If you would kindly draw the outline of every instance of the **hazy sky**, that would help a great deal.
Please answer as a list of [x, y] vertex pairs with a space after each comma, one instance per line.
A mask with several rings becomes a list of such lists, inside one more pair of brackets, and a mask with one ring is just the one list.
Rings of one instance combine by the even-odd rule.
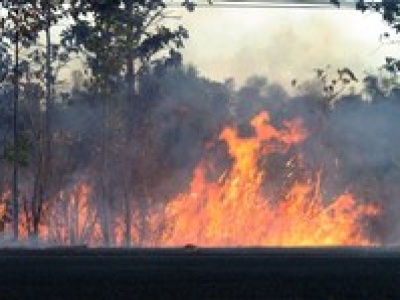
[[293, 78], [301, 79], [314, 76], [313, 68], [322, 67], [329, 64], [333, 67], [341, 67], [348, 66], [356, 70], [361, 77], [364, 71], [373, 72], [384, 62], [384, 57], [390, 54], [394, 55], [400, 45], [381, 44], [380, 37], [382, 33], [389, 30], [388, 26], [381, 21], [381, 17], [375, 13], [363, 13], [350, 9], [325, 9], [319, 10], [286, 8], [288, 9], [218, 8], [199, 8], [193, 13], [188, 13], [178, 10], [184, 16], [181, 20], [189, 30], [190, 36], [183, 54], [185, 62], [195, 64], [199, 69], [202, 75], [220, 80], [233, 76], [239, 82], [243, 82], [245, 78], [253, 74], [266, 75], [271, 81], [288, 82]]

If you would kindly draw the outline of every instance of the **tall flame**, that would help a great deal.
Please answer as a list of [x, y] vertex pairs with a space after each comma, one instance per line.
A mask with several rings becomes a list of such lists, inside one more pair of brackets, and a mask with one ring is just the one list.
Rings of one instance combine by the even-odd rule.
[[[206, 177], [206, 169], [203, 162], [196, 168], [189, 192], [181, 194], [169, 202], [166, 211], [167, 230], [163, 233], [161, 245], [181, 245], [189, 243], [205, 246], [291, 246], [366, 245], [370, 243], [364, 233], [360, 222], [363, 217], [378, 214], [378, 209], [371, 205], [359, 205], [351, 194], [344, 194], [325, 206], [319, 193], [319, 181], [294, 184], [281, 201], [273, 202], [261, 194], [261, 187], [266, 173], [258, 165], [260, 155], [266, 155], [274, 151], [282, 151], [290, 146], [301, 142], [307, 137], [299, 121], [286, 122], [284, 130], [278, 130], [271, 126], [268, 112], [262, 112], [251, 121], [255, 133], [254, 137], [240, 138], [235, 128], [224, 128], [219, 138], [227, 143], [230, 155], [234, 158], [233, 166], [219, 182], [207, 182]], [[281, 149], [274, 146], [277, 142]]]
[[[265, 167], [261, 162], [272, 153], [285, 152], [291, 147], [303, 142], [307, 136], [300, 120], [283, 122], [283, 128], [278, 129], [271, 125], [269, 113], [261, 111], [250, 123], [255, 133], [250, 137], [241, 137], [237, 129], [232, 127], [226, 127], [220, 134], [219, 139], [227, 144], [229, 154], [233, 160], [231, 166], [215, 181], [208, 180], [208, 163], [206, 159], [200, 161], [194, 171], [189, 190], [181, 193], [163, 204], [149, 202], [144, 217], [136, 205], [132, 205], [130, 213], [131, 223], [131, 239], [134, 245], [149, 246], [180, 246], [188, 244], [203, 246], [303, 246], [368, 245], [372, 244], [364, 227], [363, 219], [380, 214], [380, 209], [372, 204], [360, 203], [351, 193], [345, 193], [335, 199], [328, 201], [322, 197], [320, 180], [321, 174], [316, 174], [313, 179], [294, 183], [280, 200], [266, 195], [262, 188], [267, 179]], [[72, 244], [83, 243], [93, 246], [101, 245], [104, 237], [104, 225], [99, 214], [100, 211], [90, 184], [81, 182], [68, 191], [60, 191], [58, 199], [46, 202], [40, 231], [41, 239], [62, 244]], [[124, 217], [128, 212], [112, 211], [111, 223], [106, 224], [108, 232], [113, 232], [112, 245], [123, 245], [126, 238], [126, 226]], [[0, 216], [5, 213], [4, 201], [10, 201], [10, 191], [0, 196]], [[146, 230], [140, 229], [144, 222]], [[27, 236], [26, 231], [21, 227], [21, 231]]]

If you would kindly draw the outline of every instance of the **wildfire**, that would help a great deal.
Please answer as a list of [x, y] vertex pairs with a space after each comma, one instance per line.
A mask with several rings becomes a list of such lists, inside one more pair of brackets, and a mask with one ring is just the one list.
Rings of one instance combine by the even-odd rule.
[[11, 192], [9, 191], [7, 191], [0, 195], [0, 216], [2, 216], [6, 214], [6, 204], [9, 198], [10, 198]]
[[284, 151], [289, 147], [301, 142], [307, 137], [299, 121], [286, 122], [284, 130], [278, 130], [270, 125], [268, 113], [262, 112], [250, 122], [256, 132], [252, 138], [240, 138], [235, 128], [224, 128], [219, 138], [227, 143], [230, 155], [235, 159], [233, 165], [225, 177], [218, 182], [207, 182], [206, 177], [206, 170], [203, 162], [196, 168], [189, 192], [179, 195], [170, 201], [166, 210], [166, 223], [169, 227], [164, 231], [161, 242], [162, 245], [183, 245], [189, 243], [205, 246], [318, 246], [341, 245], [366, 245], [370, 243], [363, 231], [361, 221], [363, 217], [375, 215], [380, 211], [372, 205], [358, 204], [353, 196], [347, 193], [342, 195], [325, 206], [319, 191], [319, 182], [295, 183], [281, 201], [273, 202], [261, 194], [261, 186], [266, 173], [258, 165], [259, 157], [275, 151]]
[[61, 191], [56, 201], [50, 202], [50, 206], [46, 208], [46, 217], [41, 227], [41, 234], [44, 239], [53, 243], [65, 245], [84, 244], [88, 244], [92, 246], [96, 246], [101, 245], [102, 235], [98, 214], [95, 205], [90, 201], [92, 192], [90, 186], [85, 183], [80, 183], [67, 193], [66, 191]]
[[[87, 244], [91, 246], [102, 245], [105, 229], [111, 236], [111, 245], [125, 245], [127, 228], [124, 217], [129, 213], [131, 221], [130, 236], [133, 245], [148, 246], [182, 246], [188, 244], [213, 247], [238, 246], [329, 246], [371, 245], [363, 223], [366, 218], [378, 215], [380, 211], [375, 205], [360, 203], [351, 193], [345, 193], [335, 199], [328, 201], [322, 197], [320, 178], [320, 172], [305, 182], [299, 180], [292, 185], [281, 199], [276, 199], [272, 196], [266, 196], [262, 188], [267, 178], [266, 174], [271, 173], [261, 162], [272, 153], [285, 153], [290, 148], [301, 143], [307, 138], [307, 134], [300, 120], [283, 122], [283, 128], [278, 129], [271, 125], [269, 114], [261, 111], [250, 123], [254, 132], [251, 137], [241, 137], [237, 129], [233, 127], [227, 127], [219, 134], [219, 139], [226, 144], [233, 162], [217, 180], [211, 181], [207, 175], [209, 163], [204, 158], [195, 169], [189, 190], [178, 195], [174, 198], [157, 205], [150, 202], [144, 216], [140, 214], [137, 205], [133, 204], [130, 212], [116, 209], [109, 213], [109, 223], [103, 225], [98, 202], [90, 184], [81, 182], [68, 191], [60, 191], [58, 198], [45, 204], [43, 220], [40, 226], [40, 239], [61, 244]], [[2, 204], [10, 194], [5, 194], [0, 197], [0, 215], [5, 213]], [[145, 231], [141, 226], [146, 223]], [[292, 164], [292, 159], [287, 165]]]

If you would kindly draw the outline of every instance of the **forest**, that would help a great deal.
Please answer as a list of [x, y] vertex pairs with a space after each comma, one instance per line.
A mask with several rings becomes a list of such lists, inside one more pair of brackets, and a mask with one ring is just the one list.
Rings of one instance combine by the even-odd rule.
[[[254, 73], [242, 86], [230, 79], [220, 82], [201, 76], [196, 66], [182, 64], [182, 51], [191, 33], [175, 20], [175, 14], [164, 0], [55, 0], [9, 1], [2, 2], [0, 54], [0, 246], [20, 242], [37, 244], [109, 246], [180, 246], [194, 244], [209, 246], [300, 245], [391, 245], [400, 242], [399, 200], [400, 190], [400, 89], [397, 77], [400, 65], [396, 58], [388, 57], [376, 74], [356, 75], [349, 66], [316, 67], [312, 80], [292, 79], [291, 90]], [[356, 7], [361, 13], [367, 10], [381, 14], [390, 27], [400, 31], [398, 5], [388, 1], [371, 4], [360, 1]], [[179, 9], [196, 14], [196, 2], [184, 1]]]

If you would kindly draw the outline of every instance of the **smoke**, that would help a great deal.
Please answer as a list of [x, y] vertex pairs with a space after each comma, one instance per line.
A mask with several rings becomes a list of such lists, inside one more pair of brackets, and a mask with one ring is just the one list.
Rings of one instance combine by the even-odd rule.
[[[306, 140], [303, 144], [287, 153], [272, 156], [267, 161], [266, 170], [271, 170], [264, 188], [269, 192], [277, 194], [289, 184], [309, 178], [321, 171], [321, 185], [324, 199], [328, 201], [346, 191], [351, 192], [363, 203], [378, 203], [384, 210], [379, 218], [369, 220], [367, 226], [372, 238], [384, 244], [397, 244], [399, 238], [398, 203], [400, 172], [400, 134], [398, 130], [400, 123], [400, 112], [399, 91], [395, 88], [386, 96], [379, 90], [371, 91], [371, 96], [368, 101], [362, 94], [351, 94], [338, 97], [332, 105], [318, 81], [307, 83], [308, 89], [300, 89], [300, 93], [292, 98], [283, 87], [268, 84], [268, 80], [256, 76], [237, 92], [238, 102], [238, 116], [245, 125], [258, 111], [265, 110], [270, 112], [273, 123], [279, 128], [284, 120], [300, 117], [309, 134]], [[301, 163], [286, 165], [296, 155], [301, 156]]]
[[[378, 87], [369, 91], [369, 100], [357, 93], [338, 95], [333, 102], [316, 78], [311, 66], [303, 54], [317, 57], [321, 52], [331, 57], [339, 52], [336, 48], [328, 49], [298, 37], [294, 26], [287, 26], [277, 31], [267, 48], [257, 49], [243, 48], [246, 59], [237, 58], [232, 74], [253, 74], [237, 88], [232, 81], [220, 82], [201, 76], [195, 67], [187, 66], [149, 74], [141, 79], [134, 111], [127, 108], [123, 85], [112, 95], [94, 96], [82, 87], [73, 92], [68, 100], [56, 101], [53, 114], [54, 142], [52, 146], [54, 166], [49, 205], [43, 213], [43, 223], [53, 224], [50, 243], [72, 244], [79, 243], [102, 244], [108, 234], [107, 245], [123, 244], [124, 231], [115, 232], [114, 228], [126, 221], [122, 219], [128, 209], [131, 216], [131, 226], [137, 238], [131, 242], [136, 245], [147, 245], [154, 230], [147, 216], [177, 195], [189, 189], [194, 170], [201, 160], [208, 161], [208, 180], [215, 181], [233, 164], [226, 145], [217, 138], [224, 126], [238, 127], [241, 137], [251, 137], [255, 133], [248, 121], [263, 110], [269, 111], [272, 124], [279, 129], [284, 127], [284, 121], [300, 118], [309, 135], [303, 144], [292, 147], [285, 153], [274, 153], [265, 158], [260, 158], [260, 167], [267, 169], [263, 192], [276, 199], [284, 199], [281, 195], [294, 183], [309, 179], [316, 180], [315, 174], [321, 174], [321, 187], [323, 199], [327, 202], [346, 191], [354, 194], [358, 202], [377, 203], [382, 207], [382, 215], [365, 221], [372, 240], [385, 244], [396, 244], [400, 238], [400, 224], [397, 212], [400, 208], [398, 183], [400, 179], [400, 112], [399, 91], [394, 89], [385, 95]], [[271, 64], [266, 68], [277, 75], [273, 80], [262, 75], [254, 75], [250, 65], [253, 57], [263, 57], [262, 53], [267, 53], [271, 61], [279, 61], [296, 69], [303, 69], [304, 77], [314, 79], [309, 81], [298, 74], [295, 86], [288, 87], [287, 81], [292, 75]], [[34, 165], [28, 165], [23, 171], [21, 187], [24, 202], [28, 203], [32, 196], [32, 179], [35, 174]], [[337, 37], [326, 25], [323, 30], [327, 40], [334, 41]], [[1, 111], [6, 121], [11, 104], [4, 101]], [[21, 109], [27, 117], [32, 115], [31, 107], [24, 101]], [[289, 46], [294, 42], [304, 49], [300, 54]], [[14, 245], [6, 235], [0, 245]], [[72, 200], [83, 194], [83, 201]], [[100, 228], [95, 226], [96, 221], [100, 220]], [[310, 27], [308, 33], [316, 33]], [[29, 242], [23, 246], [36, 245]]]
[[189, 30], [191, 39], [187, 43], [184, 52], [185, 63], [193, 63], [199, 66], [201, 73], [215, 80], [222, 81], [233, 75], [240, 85], [244, 84], [247, 78], [256, 73], [268, 77], [271, 82], [276, 82], [288, 88], [292, 79], [296, 78], [302, 80], [311, 79], [312, 69], [321, 67], [327, 64], [344, 66], [348, 66], [358, 73], [374, 70], [381, 65], [386, 56], [396, 56], [396, 47], [384, 44], [379, 45], [381, 34], [392, 31], [382, 22], [379, 14], [364, 14], [355, 10], [326, 10], [254, 9], [250, 8], [234, 9], [211, 9], [200, 9], [194, 14], [183, 14], [183, 22]]
[[16, 241], [13, 235], [12, 235], [4, 233], [0, 234], [0, 249], [13, 249], [17, 248], [30, 249], [41, 249], [52, 248], [60, 245], [53, 243], [52, 243], [38, 239], [33, 239], [35, 238], [20, 240]]
[[[383, 92], [378, 90], [372, 91], [368, 101], [364, 95], [352, 93], [340, 95], [332, 103], [318, 80], [306, 82], [299, 87], [296, 97], [282, 85], [271, 83], [264, 76], [251, 76], [240, 89], [233, 89], [229, 82], [223, 84], [200, 77], [193, 67], [169, 71], [155, 80], [152, 76], [142, 86], [143, 98], [153, 104], [147, 113], [150, 121], [145, 125], [153, 130], [151, 134], [151, 146], [157, 149], [149, 159], [151, 163], [144, 168], [153, 171], [145, 174], [135, 173], [135, 177], [147, 177], [150, 196], [163, 202], [188, 189], [193, 171], [201, 159], [209, 162], [209, 180], [216, 180], [230, 167], [232, 161], [223, 142], [218, 141], [218, 135], [224, 126], [237, 126], [242, 137], [251, 137], [254, 133], [248, 122], [262, 110], [269, 111], [274, 127], [283, 128], [285, 120], [300, 118], [309, 134], [305, 142], [284, 153], [275, 153], [260, 161], [267, 171], [264, 187], [267, 194], [277, 199], [294, 183], [309, 179], [316, 179], [314, 174], [321, 174], [321, 187], [323, 199], [327, 202], [345, 192], [353, 193], [360, 203], [377, 204], [382, 207], [382, 215], [365, 221], [365, 227], [373, 241], [385, 244], [397, 244], [400, 224], [397, 217], [399, 189], [397, 183], [400, 179], [400, 138], [399, 134], [400, 114], [399, 91], [394, 89], [385, 96]], [[145, 146], [141, 143], [131, 142], [140, 148]], [[145, 91], [151, 91], [151, 97]]]
[[389, 243], [398, 243], [399, 233], [398, 213], [397, 215], [399, 190], [397, 183], [400, 179], [399, 158], [400, 160], [399, 141], [400, 135], [398, 129], [400, 125], [400, 107], [398, 91], [393, 91], [389, 97], [375, 98], [369, 103], [360, 103], [360, 99], [343, 99], [343, 104], [339, 104], [330, 117], [327, 124], [330, 129], [329, 139], [332, 149], [338, 156], [340, 176], [343, 185], [346, 185], [362, 199], [379, 202], [384, 207], [385, 213], [378, 228], [379, 234], [384, 234], [385, 241]]

